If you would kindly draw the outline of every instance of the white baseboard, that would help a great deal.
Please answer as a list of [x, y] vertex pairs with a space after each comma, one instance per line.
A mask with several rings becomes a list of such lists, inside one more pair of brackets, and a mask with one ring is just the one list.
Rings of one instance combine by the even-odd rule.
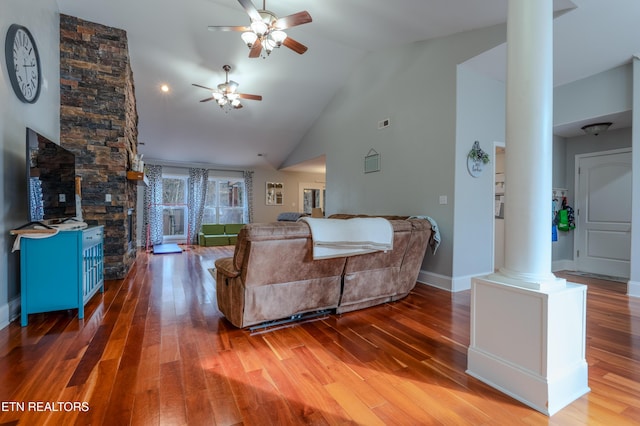
[[640, 283], [639, 281], [635, 281], [629, 280], [627, 284], [627, 295], [631, 297], [640, 297]]
[[473, 278], [480, 276], [488, 275], [493, 272], [485, 272], [479, 274], [469, 275], [460, 277], [452, 278], [452, 292], [456, 292], [463, 291], [471, 289], [471, 282]]
[[482, 274], [478, 274], [452, 278], [452, 277], [421, 270], [418, 276], [417, 282], [451, 292], [458, 292], [472, 289], [471, 288], [471, 280], [475, 277], [490, 274], [487, 272]]
[[[538, 411], [549, 416], [554, 414], [563, 408], [590, 391], [587, 383], [588, 371], [588, 366], [585, 361], [569, 367], [561, 376], [550, 378], [544, 377], [500, 359], [490, 354], [479, 351], [474, 348], [469, 348], [468, 357], [470, 367], [466, 372], [470, 375]], [[489, 372], [485, 377], [484, 372]], [[550, 405], [550, 399], [554, 401]]]
[[562, 259], [564, 260], [553, 261], [552, 264], [552, 272], [563, 271], [565, 270], [570, 271], [575, 271], [575, 262], [572, 260], [566, 259]]
[[419, 273], [417, 280], [419, 283], [427, 285], [451, 292], [452, 286], [452, 282], [451, 277], [446, 276], [422, 270]]
[[8, 326], [11, 321], [15, 320], [19, 316], [20, 312], [20, 297], [16, 297], [8, 303], [4, 305], [0, 306], [0, 330]]

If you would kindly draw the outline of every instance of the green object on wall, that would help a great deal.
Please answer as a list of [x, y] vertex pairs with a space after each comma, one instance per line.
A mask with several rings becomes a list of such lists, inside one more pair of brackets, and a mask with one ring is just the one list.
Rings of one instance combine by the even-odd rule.
[[558, 230], [563, 231], [568, 231], [574, 228], [569, 224], [569, 217], [568, 210], [564, 209], [558, 212]]

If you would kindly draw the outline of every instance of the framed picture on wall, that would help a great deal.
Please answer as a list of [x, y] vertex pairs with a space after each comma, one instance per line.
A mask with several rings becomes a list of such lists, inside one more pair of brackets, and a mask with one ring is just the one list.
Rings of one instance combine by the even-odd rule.
[[371, 149], [365, 157], [364, 164], [364, 173], [368, 173], [377, 172], [380, 170], [380, 154], [373, 149]]
[[280, 182], [266, 182], [266, 205], [283, 205], [283, 192], [284, 184]]

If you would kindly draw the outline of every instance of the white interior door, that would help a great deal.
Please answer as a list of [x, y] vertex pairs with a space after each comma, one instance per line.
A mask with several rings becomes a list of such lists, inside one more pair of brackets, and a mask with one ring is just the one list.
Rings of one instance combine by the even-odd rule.
[[576, 258], [576, 269], [580, 271], [629, 278], [630, 268], [632, 174], [630, 149], [577, 157], [576, 162], [577, 201], [575, 238]]

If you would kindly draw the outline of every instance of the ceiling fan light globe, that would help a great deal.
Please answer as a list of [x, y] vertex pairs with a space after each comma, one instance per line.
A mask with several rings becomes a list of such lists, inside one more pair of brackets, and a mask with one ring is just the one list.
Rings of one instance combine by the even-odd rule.
[[223, 94], [219, 92], [213, 92], [212, 94], [213, 98], [217, 101], [218, 100], [222, 97], [223, 97]]
[[235, 93], [228, 93], [226, 96], [228, 100], [233, 102], [239, 98], [239, 94]]
[[250, 26], [251, 30], [256, 34], [257, 38], [261, 37], [268, 31], [268, 27], [266, 23], [262, 21], [253, 21]]
[[275, 44], [278, 47], [280, 47], [284, 41], [286, 39], [287, 35], [284, 31], [280, 30], [275, 30], [270, 32], [269, 37]]
[[246, 31], [248, 32], [243, 32], [241, 36], [242, 39], [249, 48], [252, 48], [258, 37], [255, 33], [251, 31]]
[[235, 99], [233, 99], [231, 103], [232, 106], [237, 109], [242, 107], [242, 105], [239, 99], [237, 98]]
[[264, 38], [262, 41], [263, 49], [268, 53], [266, 54], [270, 54], [275, 47], [277, 46], [275, 42], [270, 38]]

